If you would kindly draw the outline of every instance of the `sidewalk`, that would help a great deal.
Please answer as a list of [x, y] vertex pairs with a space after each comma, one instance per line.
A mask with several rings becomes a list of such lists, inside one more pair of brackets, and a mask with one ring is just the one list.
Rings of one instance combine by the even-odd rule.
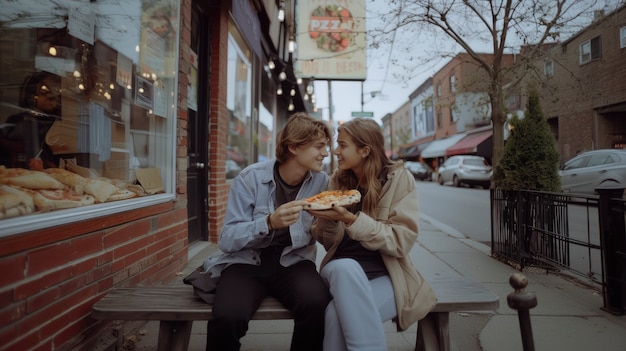
[[[507, 295], [514, 292], [508, 281], [510, 275], [518, 271], [491, 257], [489, 247], [466, 238], [445, 225], [423, 215], [420, 219], [420, 233], [418, 241], [411, 253], [415, 265], [427, 279], [431, 277], [467, 276], [483, 283], [500, 296], [500, 308], [494, 312], [450, 313], [450, 329], [453, 351], [523, 351], [517, 312], [507, 306]], [[598, 349], [605, 351], [626, 351], [626, 316], [615, 316], [602, 310], [603, 300], [600, 292], [557, 275], [551, 275], [540, 272], [523, 272], [530, 282], [526, 290], [537, 295], [538, 305], [530, 312], [534, 343], [536, 351], [551, 350], [583, 351]], [[242, 351], [289, 350], [293, 321], [251, 321], [248, 333], [242, 340]], [[401, 333], [396, 332], [395, 326], [390, 321], [386, 325], [389, 351], [415, 350], [416, 325]], [[202, 263], [206, 257], [217, 250], [214, 244], [203, 242], [190, 246], [188, 268], [170, 284], [182, 284], [183, 277]], [[140, 351], [156, 350], [158, 334], [158, 322], [148, 322], [138, 339], [135, 350]], [[195, 322], [188, 351], [204, 350], [206, 341], [206, 322]], [[319, 260], [324, 253], [320, 246]]]

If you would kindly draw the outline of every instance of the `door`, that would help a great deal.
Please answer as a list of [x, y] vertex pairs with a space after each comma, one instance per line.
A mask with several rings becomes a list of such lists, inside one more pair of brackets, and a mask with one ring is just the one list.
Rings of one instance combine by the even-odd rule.
[[188, 220], [188, 239], [189, 243], [200, 240], [208, 240], [208, 178], [210, 174], [208, 164], [208, 142], [209, 98], [200, 98], [209, 96], [210, 62], [210, 39], [208, 14], [204, 8], [204, 1], [194, 1], [192, 5], [191, 20], [191, 66], [189, 74], [190, 80], [188, 87], [188, 151], [189, 166], [187, 170]]

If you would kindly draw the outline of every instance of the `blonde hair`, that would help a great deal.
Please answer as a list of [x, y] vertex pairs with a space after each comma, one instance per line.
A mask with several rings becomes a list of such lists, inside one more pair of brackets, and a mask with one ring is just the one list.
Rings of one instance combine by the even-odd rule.
[[285, 126], [277, 135], [276, 158], [279, 163], [283, 163], [289, 160], [294, 155], [289, 151], [289, 147], [305, 145], [317, 140], [322, 139], [329, 145], [332, 138], [332, 134], [331, 130], [325, 121], [315, 118], [304, 112], [295, 112], [288, 120]]
[[347, 134], [358, 148], [369, 147], [371, 152], [365, 160], [364, 171], [361, 179], [357, 179], [356, 175], [351, 169], [347, 170], [336, 169], [331, 180], [332, 187], [336, 189], [356, 189], [361, 184], [365, 192], [362, 202], [363, 211], [369, 215], [373, 215], [373, 212], [377, 204], [382, 188], [380, 180], [381, 173], [385, 168], [388, 172], [402, 163], [391, 161], [385, 153], [384, 137], [381, 128], [378, 123], [371, 119], [361, 118], [356, 118], [344, 123], [338, 127], [338, 132], [343, 132]]

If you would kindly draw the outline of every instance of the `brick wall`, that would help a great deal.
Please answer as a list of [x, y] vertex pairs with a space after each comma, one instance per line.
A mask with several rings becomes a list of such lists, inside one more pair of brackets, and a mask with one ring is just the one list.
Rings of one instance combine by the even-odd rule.
[[[91, 306], [114, 287], [163, 284], [172, 280], [187, 264], [188, 233], [187, 228], [186, 187], [187, 152], [186, 137], [187, 133], [186, 102], [187, 87], [186, 74], [179, 74], [179, 89], [176, 162], [176, 201], [46, 229], [0, 238], [0, 330], [0, 350], [33, 351], [58, 350], [94, 350], [99, 340], [110, 334], [116, 340], [118, 330], [110, 322], [93, 320], [90, 316]], [[189, 30], [191, 7], [191, 0], [181, 0], [181, 51], [188, 50], [190, 39]], [[179, 72], [187, 72], [186, 55], [180, 55]]]
[[0, 306], [0, 350], [53, 350], [75, 346], [80, 349], [90, 349], [88, 345], [95, 342], [94, 335], [88, 333], [100, 323], [90, 318], [91, 305], [114, 287], [161, 284], [170, 280], [187, 264], [187, 213], [185, 208], [175, 208], [171, 202], [160, 205], [105, 217], [0, 239]]
[[[619, 29], [626, 24], [626, 6], [623, 6], [606, 17], [592, 24], [575, 36], [553, 48], [537, 62], [537, 70], [542, 81], [542, 106], [545, 117], [558, 119], [558, 145], [561, 163], [568, 160], [578, 152], [612, 147], [612, 143], [620, 140], [626, 133], [626, 126], [623, 122], [626, 99], [626, 82], [623, 78], [626, 74], [626, 50], [619, 47]], [[579, 47], [582, 43], [597, 37], [601, 39], [601, 57], [583, 64], [579, 62]], [[554, 63], [554, 74], [550, 77], [543, 76], [543, 64], [546, 59], [552, 59]], [[613, 113], [602, 113], [603, 109], [622, 105], [622, 108], [615, 108]]]
[[211, 171], [209, 177], [208, 240], [212, 242], [217, 242], [225, 214], [229, 188], [229, 184], [226, 180], [225, 171], [226, 149], [229, 124], [229, 117], [226, 102], [227, 67], [229, 10], [230, 2], [221, 1], [216, 4], [215, 10], [210, 13], [211, 31], [211, 74], [210, 89], [209, 151], [210, 167]]

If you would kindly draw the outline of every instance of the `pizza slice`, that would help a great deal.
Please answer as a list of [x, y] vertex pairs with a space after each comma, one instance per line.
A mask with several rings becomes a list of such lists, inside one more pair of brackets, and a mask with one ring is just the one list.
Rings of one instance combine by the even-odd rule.
[[23, 189], [22, 190], [31, 196], [37, 209], [40, 211], [46, 211], [73, 208], [90, 205], [95, 203], [95, 200], [93, 196], [86, 194], [81, 195], [67, 187], [62, 189], [45, 189], [41, 190]]
[[335, 206], [340, 206], [344, 207], [361, 202], [361, 193], [357, 190], [328, 190], [330, 191], [325, 191], [304, 200], [308, 202], [305, 209], [312, 210], [324, 210], [333, 208]]
[[33, 200], [29, 195], [14, 187], [6, 185], [0, 185], [0, 219], [1, 219], [19, 216], [34, 212], [35, 208]]

